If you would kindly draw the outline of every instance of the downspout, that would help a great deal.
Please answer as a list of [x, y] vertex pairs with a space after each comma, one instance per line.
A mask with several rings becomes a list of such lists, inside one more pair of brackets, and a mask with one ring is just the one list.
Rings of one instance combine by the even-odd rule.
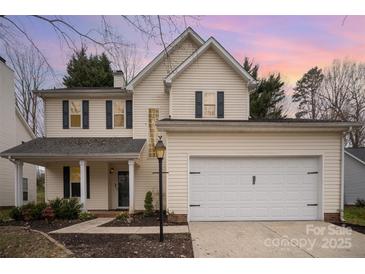
[[[342, 223], [344, 220], [344, 140], [346, 133], [344, 133], [342, 134], [341, 143], [341, 184], [340, 203], [340, 219]], [[351, 131], [351, 128], [350, 129]]]

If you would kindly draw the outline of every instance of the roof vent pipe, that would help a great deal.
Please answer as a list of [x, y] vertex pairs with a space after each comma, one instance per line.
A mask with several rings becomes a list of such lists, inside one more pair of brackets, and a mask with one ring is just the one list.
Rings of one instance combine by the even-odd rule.
[[125, 79], [123, 71], [119, 70], [119, 71], [114, 72], [114, 88], [121, 88], [121, 89], [125, 88]]

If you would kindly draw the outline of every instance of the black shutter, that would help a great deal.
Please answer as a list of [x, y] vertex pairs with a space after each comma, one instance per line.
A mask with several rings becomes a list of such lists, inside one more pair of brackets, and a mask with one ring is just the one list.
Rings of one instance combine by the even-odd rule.
[[83, 126], [82, 124], [83, 129], [89, 129], [89, 101], [87, 100], [83, 100], [82, 103], [82, 116], [83, 114], [82, 118]]
[[126, 128], [131, 129], [133, 126], [133, 107], [132, 100], [127, 100], [126, 103]]
[[69, 102], [68, 100], [64, 100], [63, 102], [62, 100], [63, 106], [63, 129], [68, 129], [69, 127]]
[[222, 91], [218, 91], [217, 94], [217, 117], [220, 118], [224, 118], [224, 92]]
[[112, 106], [112, 100], [107, 100], [106, 103], [106, 128], [108, 129], [112, 129], [112, 117], [113, 119], [112, 115], [113, 111]]
[[63, 168], [63, 172], [64, 188], [64, 198], [70, 198], [70, 167], [68, 166], [64, 166]]
[[86, 169], [87, 184], [86, 189], [87, 187], [87, 199], [90, 199], [90, 168], [88, 165]]
[[196, 91], [195, 94], [195, 118], [202, 118], [202, 91]]

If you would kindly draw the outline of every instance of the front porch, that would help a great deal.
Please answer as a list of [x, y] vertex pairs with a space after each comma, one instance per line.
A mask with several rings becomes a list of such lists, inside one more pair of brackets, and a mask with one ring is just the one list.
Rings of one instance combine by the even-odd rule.
[[75, 197], [79, 199], [83, 206], [83, 210], [127, 210], [133, 214], [135, 207], [135, 168], [146, 140], [127, 138], [38, 138], [1, 153], [0, 156], [7, 158], [14, 163], [16, 172], [15, 187], [15, 196], [16, 206], [21, 206], [22, 180], [23, 162], [44, 166], [46, 171], [45, 184], [46, 200]]

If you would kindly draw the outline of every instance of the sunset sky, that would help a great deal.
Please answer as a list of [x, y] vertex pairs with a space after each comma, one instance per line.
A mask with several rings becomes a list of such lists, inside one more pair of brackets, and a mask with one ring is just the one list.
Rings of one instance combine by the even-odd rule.
[[[326, 67], [336, 58], [348, 58], [358, 61], [365, 61], [365, 16], [350, 16], [346, 18], [342, 16], [201, 16], [199, 21], [192, 22], [192, 27], [205, 39], [214, 36], [226, 49], [230, 51], [241, 64], [245, 55], [254, 59], [260, 66], [261, 75], [265, 75], [270, 72], [280, 72], [286, 83], [288, 92], [300, 77], [309, 69], [314, 66]], [[13, 18], [17, 18], [30, 32], [57, 72], [60, 80], [65, 71], [67, 61], [71, 54], [70, 49], [59, 41], [52, 28], [34, 19], [17, 16]], [[141, 65], [146, 64], [161, 50], [161, 46], [151, 43], [146, 49], [146, 43], [135, 30], [118, 16], [108, 17], [112, 23], [129, 42], [135, 42], [138, 48]], [[96, 28], [100, 21], [100, 17], [94, 16], [70, 16], [66, 18], [83, 30]]]

